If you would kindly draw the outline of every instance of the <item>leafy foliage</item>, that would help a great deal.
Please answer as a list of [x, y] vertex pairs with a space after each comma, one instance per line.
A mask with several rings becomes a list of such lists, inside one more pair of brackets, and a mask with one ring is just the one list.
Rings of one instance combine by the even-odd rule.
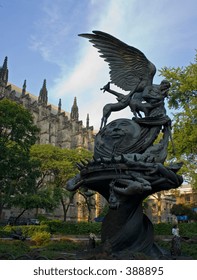
[[100, 234], [101, 228], [101, 223], [96, 223], [80, 222], [76, 223], [70, 222], [64, 222], [57, 220], [54, 220], [50, 221], [43, 221], [42, 223], [43, 225], [47, 225], [49, 228], [50, 233], [54, 234], [73, 235], [79, 235], [88, 234], [91, 232], [96, 234]]
[[38, 129], [33, 123], [33, 119], [30, 113], [20, 105], [7, 99], [0, 100], [0, 217], [3, 207], [9, 207], [15, 205], [18, 195], [20, 196], [30, 191], [35, 186], [37, 177], [39, 176], [39, 171], [37, 163], [30, 159], [30, 147], [36, 142]]
[[48, 243], [49, 243], [50, 239], [51, 236], [49, 232], [43, 231], [41, 232], [36, 232], [32, 235], [31, 239], [34, 243], [35, 241], [36, 246], [40, 246], [45, 245]]
[[2, 235], [6, 233], [6, 235], [10, 237], [11, 233], [13, 233], [13, 231], [17, 231], [20, 230], [25, 237], [32, 237], [35, 233], [40, 232], [46, 231], [49, 232], [49, 229], [47, 225], [42, 225], [38, 226], [32, 225], [28, 225], [30, 226], [6, 226], [1, 229], [0, 232], [2, 231]]
[[13, 255], [13, 257], [21, 256], [22, 255], [26, 254], [30, 252], [30, 250], [29, 246], [25, 243], [21, 241], [17, 240], [9, 241], [4, 240], [0, 240], [0, 255], [7, 254]]
[[171, 209], [171, 214], [178, 216], [187, 215], [189, 219], [196, 220], [197, 222], [197, 213], [193, 211], [192, 210], [191, 208], [185, 205], [181, 204], [174, 204]]
[[[181, 236], [192, 237], [197, 237], [197, 223], [180, 223], [178, 226], [180, 230], [180, 234]], [[154, 224], [154, 229], [155, 235], [171, 235], [172, 225], [170, 224], [165, 223], [162, 223], [158, 224]]]
[[76, 175], [78, 172], [76, 165], [76, 163], [83, 159], [92, 157], [92, 153], [84, 149], [63, 149], [47, 144], [45, 145], [36, 145], [32, 146], [31, 151], [31, 157], [32, 159], [40, 162], [41, 168], [41, 176], [38, 184], [38, 188], [43, 190], [47, 190], [51, 192], [54, 205], [62, 204], [64, 212], [64, 220], [66, 220], [66, 215], [70, 204], [72, 200], [75, 193], [67, 191], [65, 187], [68, 180]]
[[185, 180], [187, 180], [191, 183], [193, 187], [197, 187], [197, 172], [196, 174], [197, 166], [196, 164], [197, 160], [197, 52], [196, 54], [194, 63], [192, 63], [184, 68], [169, 68], [165, 67], [160, 70], [161, 75], [163, 76], [171, 82], [171, 87], [169, 93], [169, 107], [177, 110], [175, 115], [174, 113], [173, 128], [173, 138], [175, 146], [176, 151], [175, 155], [173, 154], [172, 145], [169, 150], [170, 159], [184, 162], [184, 166], [182, 170], [185, 176]]
[[27, 150], [36, 142], [38, 129], [33, 123], [33, 119], [31, 115], [28, 110], [27, 110], [21, 105], [7, 99], [0, 100], [0, 129], [1, 141], [1, 145], [7, 145], [19, 149], [23, 150]]

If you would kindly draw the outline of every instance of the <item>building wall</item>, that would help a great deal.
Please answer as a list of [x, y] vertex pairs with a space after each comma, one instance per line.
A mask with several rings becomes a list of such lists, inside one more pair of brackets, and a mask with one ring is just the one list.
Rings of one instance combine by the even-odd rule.
[[[16, 102], [24, 106], [28, 110], [30, 111], [33, 116], [34, 122], [40, 130], [38, 144], [49, 144], [63, 148], [73, 149], [76, 148], [84, 148], [93, 151], [94, 147], [94, 139], [95, 133], [92, 126], [89, 126], [89, 114], [87, 117], [86, 125], [84, 126], [82, 121], [79, 118], [79, 110], [77, 104], [77, 100], [75, 97], [70, 113], [61, 109], [61, 99], [59, 102], [58, 107], [48, 103], [48, 92], [46, 86], [46, 79], [44, 81], [39, 94], [38, 97], [26, 91], [26, 80], [21, 88], [8, 82], [8, 75], [7, 58], [5, 58], [3, 65], [0, 69], [0, 99], [7, 98]], [[73, 220], [87, 220], [88, 215], [85, 209], [84, 199], [82, 197], [76, 196], [68, 211], [68, 219]], [[97, 208], [97, 201], [104, 200], [98, 195], [96, 195], [92, 204], [92, 220], [99, 212], [100, 206]], [[3, 216], [6, 220], [11, 215], [18, 214], [18, 209], [5, 209]], [[47, 213], [48, 216], [52, 216], [58, 218], [63, 218], [63, 212], [61, 206], [53, 213]], [[44, 210], [40, 210], [40, 214], [46, 214]], [[33, 211], [27, 215], [29, 216], [35, 214]], [[98, 203], [99, 206], [102, 203]]]
[[83, 127], [83, 122], [76, 119], [70, 119], [70, 113], [63, 111], [59, 112], [57, 107], [50, 104], [39, 103], [35, 96], [31, 95], [28, 93], [24, 95], [20, 94], [23, 90], [11, 84], [5, 89], [4, 93], [5, 97], [10, 99], [21, 104], [33, 114], [34, 122], [40, 130], [39, 139], [39, 144], [50, 144], [64, 148], [77, 148], [81, 147], [93, 151], [94, 145], [94, 131], [92, 126], [88, 127]]
[[197, 190], [192, 189], [191, 185], [189, 184], [185, 185], [181, 185], [183, 186], [178, 189], [178, 190], [176, 198], [177, 200], [177, 204], [184, 204], [188, 206], [197, 207]]
[[166, 192], [161, 192], [154, 195], [149, 196], [147, 200], [147, 208], [145, 209], [145, 213], [153, 223], [172, 223], [176, 222], [176, 217], [170, 213], [170, 211], [173, 205], [176, 204], [176, 199], [174, 195], [166, 194], [164, 193]]
[[191, 186], [192, 185], [186, 184], [188, 185], [183, 185], [177, 189], [174, 190], [174, 189], [160, 193], [160, 195], [156, 194], [149, 197], [148, 196], [147, 203], [147, 207], [145, 210], [145, 212], [150, 219], [153, 223], [165, 222], [169, 222], [172, 223], [177, 222], [176, 216], [172, 215], [171, 215], [170, 211], [173, 205], [176, 204], [183, 204], [191, 207], [192, 208], [197, 208], [197, 190], [193, 190]]

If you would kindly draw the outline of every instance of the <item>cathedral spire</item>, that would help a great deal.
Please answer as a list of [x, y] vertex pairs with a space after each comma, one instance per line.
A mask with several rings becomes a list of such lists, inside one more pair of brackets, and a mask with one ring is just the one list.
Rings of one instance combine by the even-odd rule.
[[75, 120], [78, 121], [79, 117], [78, 107], [77, 104], [77, 100], [75, 96], [73, 105], [71, 109], [71, 116], [70, 114], [71, 120]]
[[0, 68], [0, 85], [5, 86], [7, 86], [8, 78], [8, 69], [7, 64], [8, 60], [7, 55], [4, 60], [3, 66], [1, 67]]
[[62, 104], [61, 103], [61, 99], [59, 99], [58, 108], [58, 114], [62, 113], [61, 112], [61, 108]]
[[46, 79], [44, 79], [43, 85], [41, 89], [39, 94], [38, 101], [39, 103], [43, 103], [43, 104], [47, 105], [48, 99], [48, 92], [46, 86]]
[[22, 90], [22, 95], [20, 96], [24, 97], [26, 93], [26, 80], [24, 80], [24, 82]]
[[86, 123], [86, 128], [89, 128], [89, 114], [87, 114]]
[[3, 69], [7, 70], [7, 66], [8, 58], [7, 55], [4, 60], [3, 67]]

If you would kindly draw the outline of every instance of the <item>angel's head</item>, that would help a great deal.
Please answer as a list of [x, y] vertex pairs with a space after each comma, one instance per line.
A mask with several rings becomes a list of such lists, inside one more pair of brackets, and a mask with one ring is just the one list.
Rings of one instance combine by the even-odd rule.
[[171, 85], [169, 81], [167, 80], [162, 80], [160, 84], [160, 88], [161, 90], [165, 90], [169, 89]]

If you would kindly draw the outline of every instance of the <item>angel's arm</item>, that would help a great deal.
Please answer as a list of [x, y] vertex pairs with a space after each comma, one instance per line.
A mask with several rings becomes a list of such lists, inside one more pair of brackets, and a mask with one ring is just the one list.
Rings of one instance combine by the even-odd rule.
[[110, 83], [109, 83], [102, 88], [100, 89], [104, 91], [103, 92], [107, 91], [108, 92], [116, 96], [117, 96], [118, 101], [119, 100], [122, 99], [125, 95], [122, 94], [111, 89], [110, 88]]

